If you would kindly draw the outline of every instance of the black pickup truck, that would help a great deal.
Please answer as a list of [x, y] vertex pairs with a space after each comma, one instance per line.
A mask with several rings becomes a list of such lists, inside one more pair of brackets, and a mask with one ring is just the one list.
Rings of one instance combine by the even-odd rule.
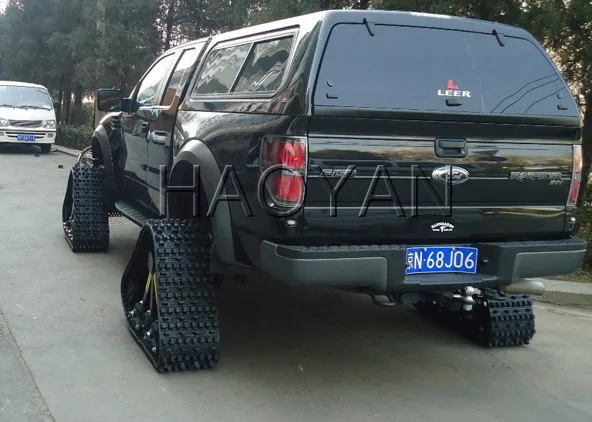
[[588, 245], [572, 235], [582, 165], [580, 113], [567, 85], [544, 49], [523, 29], [485, 21], [406, 12], [366, 11], [326, 11], [243, 29], [189, 42], [164, 52], [147, 71], [129, 96], [111, 88], [97, 91], [96, 109], [104, 114], [93, 135], [92, 146], [83, 152], [70, 173], [62, 214], [65, 236], [74, 252], [108, 251], [110, 217], [123, 216], [142, 226], [137, 244], [121, 280], [122, 302], [130, 332], [159, 372], [211, 368], [219, 361], [220, 340], [216, 302], [217, 283], [226, 275], [242, 277], [256, 271], [289, 285], [330, 287], [368, 294], [377, 305], [414, 304], [421, 313], [453, 327], [484, 347], [528, 345], [535, 332], [531, 296], [545, 290], [534, 278], [569, 273], [579, 268]]

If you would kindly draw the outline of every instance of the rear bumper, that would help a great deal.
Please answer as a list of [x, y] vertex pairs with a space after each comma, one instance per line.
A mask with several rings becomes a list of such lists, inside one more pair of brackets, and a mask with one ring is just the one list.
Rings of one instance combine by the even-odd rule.
[[586, 251], [587, 244], [583, 239], [571, 238], [563, 240], [518, 242], [487, 242], [458, 245], [478, 247], [479, 251], [479, 261], [476, 274], [421, 274], [405, 275], [406, 248], [413, 245], [366, 245], [319, 247], [287, 246], [264, 241], [260, 244], [260, 269], [274, 278], [289, 285], [316, 286], [346, 288], [367, 288], [380, 292], [402, 292], [441, 291], [453, 290], [468, 285], [476, 287], [498, 287], [505, 286], [524, 278], [529, 278], [568, 274], [580, 268]]

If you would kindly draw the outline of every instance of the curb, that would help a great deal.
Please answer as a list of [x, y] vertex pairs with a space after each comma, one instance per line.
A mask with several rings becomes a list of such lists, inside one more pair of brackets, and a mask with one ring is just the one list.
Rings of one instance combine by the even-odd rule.
[[60, 153], [68, 155], [74, 157], [78, 157], [78, 156], [80, 153], [80, 151], [64, 147], [64, 146], [55, 145], [55, 151]]
[[592, 308], [592, 295], [588, 294], [581, 294], [556, 291], [547, 291], [543, 296], [531, 296], [533, 301], [543, 303], [562, 306], [583, 307]]
[[560, 281], [544, 279], [538, 279], [545, 284], [546, 290], [544, 294], [540, 296], [530, 296], [536, 302], [551, 304], [555, 305], [592, 308], [592, 284], [564, 281]]

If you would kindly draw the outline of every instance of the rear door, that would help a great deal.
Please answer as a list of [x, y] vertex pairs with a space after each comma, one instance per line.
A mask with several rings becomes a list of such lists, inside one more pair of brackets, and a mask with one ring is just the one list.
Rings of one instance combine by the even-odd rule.
[[203, 49], [205, 42], [201, 42], [182, 50], [176, 58], [174, 68], [167, 81], [158, 104], [152, 108], [152, 117], [147, 130], [147, 146], [148, 150], [146, 180], [149, 190], [151, 211], [156, 214], [165, 215], [164, 198], [160, 190], [166, 185], [166, 172], [170, 169], [172, 157], [171, 152], [171, 144], [176, 116], [181, 96], [188, 82], [197, 60]]
[[[314, 106], [309, 135], [309, 163], [305, 209], [307, 233], [319, 233], [321, 237], [338, 233], [352, 239], [414, 240], [442, 238], [487, 239], [530, 238], [562, 233], [565, 229], [565, 206], [569, 194], [573, 155], [573, 142], [579, 140], [578, 109], [561, 76], [541, 48], [527, 39], [485, 33], [389, 25], [374, 25], [372, 36], [366, 25], [349, 23], [333, 26], [322, 59], [313, 98]], [[331, 194], [350, 165], [351, 175], [344, 179], [330, 209]]]

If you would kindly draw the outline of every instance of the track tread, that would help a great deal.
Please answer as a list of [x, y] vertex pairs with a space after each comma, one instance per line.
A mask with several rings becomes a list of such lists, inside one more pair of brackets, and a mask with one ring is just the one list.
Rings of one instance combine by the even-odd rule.
[[519, 346], [528, 344], [535, 334], [534, 317], [532, 306], [532, 301], [528, 295], [512, 295], [504, 296], [498, 295], [487, 297], [487, 304], [491, 334], [489, 338], [482, 345], [489, 347], [500, 347]]
[[531, 298], [527, 295], [509, 295], [497, 293], [488, 293], [480, 298], [472, 311], [468, 312], [462, 310], [456, 311], [451, 311], [442, 308], [437, 304], [423, 302], [416, 306], [420, 312], [429, 318], [458, 332], [481, 346], [489, 348], [515, 347], [529, 344], [536, 332]]
[[145, 329], [136, 330], [128, 313], [131, 309], [131, 304], [126, 302], [124, 295], [126, 277], [130, 276], [127, 269], [122, 280], [122, 300], [129, 328], [133, 336], [149, 358], [156, 370], [160, 372], [175, 372], [189, 370], [211, 369], [218, 363], [220, 341], [217, 309], [215, 301], [215, 276], [209, 272], [209, 261], [211, 242], [210, 234], [200, 227], [196, 220], [188, 219], [159, 219], [148, 221], [142, 230], [138, 244], [130, 261], [129, 269], [133, 259], [143, 256], [141, 252], [142, 236], [150, 236], [153, 245], [157, 280], [158, 314], [157, 330], [159, 334], [158, 352], [153, 354], [150, 339], [144, 339]]
[[[106, 252], [109, 247], [109, 226], [108, 215], [106, 211], [105, 172], [103, 167], [88, 167], [78, 163], [73, 166], [70, 174], [71, 184], [66, 195], [72, 195], [65, 199], [63, 214], [64, 235], [73, 252]], [[72, 200], [73, 210], [70, 221], [68, 218], [69, 213], [65, 209], [68, 200]]]

